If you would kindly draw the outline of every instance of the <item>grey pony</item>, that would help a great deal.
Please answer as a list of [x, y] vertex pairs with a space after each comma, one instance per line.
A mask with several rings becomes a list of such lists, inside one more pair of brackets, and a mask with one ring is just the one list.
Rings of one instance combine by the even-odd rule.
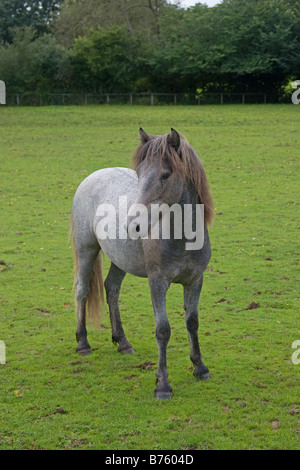
[[[166, 294], [171, 283], [181, 283], [184, 289], [184, 298], [185, 320], [190, 342], [190, 357], [194, 367], [194, 376], [204, 380], [210, 378], [209, 370], [203, 362], [198, 339], [198, 306], [203, 280], [203, 275], [211, 256], [211, 251], [207, 225], [212, 224], [214, 208], [205, 173], [198, 156], [183, 136], [173, 129], [167, 135], [152, 137], [140, 128], [141, 142], [134, 153], [133, 162], [134, 170], [122, 167], [101, 169], [88, 176], [79, 186], [74, 197], [72, 212], [72, 228], [75, 265], [75, 280], [78, 315], [78, 324], [76, 334], [78, 344], [77, 351], [82, 355], [90, 353], [90, 346], [87, 339], [86, 312], [99, 316], [99, 305], [104, 297], [104, 284], [112, 329], [112, 338], [114, 343], [119, 343], [118, 351], [125, 354], [134, 352], [124, 333], [121, 320], [118, 301], [122, 281], [127, 273], [138, 276], [148, 278], [155, 319], [155, 335], [158, 346], [159, 358], [156, 376], [155, 396], [160, 399], [172, 398], [172, 389], [168, 380], [167, 359], [167, 348], [171, 331], [166, 309]], [[186, 238], [176, 239], [171, 235], [170, 239], [155, 239], [138, 237], [134, 239], [129, 237], [122, 239], [118, 236], [120, 224], [128, 227], [129, 219], [119, 220], [119, 197], [127, 197], [128, 207], [134, 203], [142, 203], [150, 210], [150, 204], [188, 204], [195, 208], [198, 203], [204, 204], [205, 218], [203, 247], [198, 250], [186, 250]], [[97, 239], [97, 226], [101, 218], [96, 212], [100, 204], [112, 204], [116, 209], [116, 238]], [[101, 252], [105, 254], [111, 262], [110, 268], [104, 283], [102, 279]], [[140, 230], [139, 224], [136, 224], [136, 233]]]

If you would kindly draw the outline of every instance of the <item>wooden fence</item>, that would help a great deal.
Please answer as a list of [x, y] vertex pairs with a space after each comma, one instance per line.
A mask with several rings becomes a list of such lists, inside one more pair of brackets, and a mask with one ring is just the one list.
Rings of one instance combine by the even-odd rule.
[[277, 102], [276, 97], [263, 93], [204, 93], [199, 95], [186, 93], [110, 93], [56, 93], [42, 94], [31, 92], [33, 93], [7, 94], [5, 103], [9, 106], [33, 106], [56, 105], [100, 105], [104, 104], [109, 105], [118, 105], [122, 104], [135, 105], [148, 105], [152, 106], [159, 105], [183, 105], [232, 104], [263, 104]]

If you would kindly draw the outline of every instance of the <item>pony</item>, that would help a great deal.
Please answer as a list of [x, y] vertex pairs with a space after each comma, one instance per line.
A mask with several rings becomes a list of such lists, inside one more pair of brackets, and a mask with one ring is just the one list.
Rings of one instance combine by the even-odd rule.
[[[172, 128], [170, 133], [158, 136], [150, 136], [140, 127], [140, 142], [132, 157], [132, 169], [120, 167], [100, 169], [91, 174], [79, 185], [73, 200], [71, 222], [74, 256], [74, 284], [76, 292], [78, 323], [76, 332], [77, 346], [76, 351], [82, 355], [89, 354], [91, 349], [87, 339], [86, 317], [100, 322], [100, 312], [104, 302], [105, 289], [112, 330], [112, 342], [118, 344], [119, 353], [128, 354], [134, 351], [124, 332], [119, 309], [119, 297], [122, 281], [127, 273], [148, 279], [155, 321], [155, 335], [158, 348], [158, 364], [156, 375], [155, 397], [162, 399], [172, 398], [173, 392], [168, 379], [167, 358], [167, 348], [171, 331], [166, 309], [166, 294], [171, 283], [181, 283], [184, 291], [185, 322], [190, 342], [190, 358], [194, 366], [193, 376], [203, 380], [210, 379], [209, 371], [203, 362], [198, 339], [198, 305], [203, 282], [203, 275], [212, 254], [207, 226], [213, 224], [214, 208], [207, 177], [199, 157], [183, 135]], [[192, 241], [181, 229], [182, 237], [174, 236], [174, 228], [184, 228], [184, 217], [175, 220], [175, 214], [169, 213], [170, 236], [162, 237], [161, 225], [164, 218], [160, 212], [154, 223], [159, 224], [158, 236], [148, 236], [154, 224], [150, 214], [153, 206], [182, 209], [191, 208], [192, 235], [202, 231], [202, 243], [200, 247], [187, 249], [187, 243]], [[101, 253], [105, 254], [111, 262], [107, 278], [103, 281]], [[197, 206], [203, 207], [203, 223], [199, 229], [196, 223]], [[124, 210], [124, 200], [130, 207], [129, 211]], [[145, 218], [138, 217], [144, 207]], [[133, 219], [132, 207], [138, 208]], [[136, 236], [128, 236], [129, 228]]]

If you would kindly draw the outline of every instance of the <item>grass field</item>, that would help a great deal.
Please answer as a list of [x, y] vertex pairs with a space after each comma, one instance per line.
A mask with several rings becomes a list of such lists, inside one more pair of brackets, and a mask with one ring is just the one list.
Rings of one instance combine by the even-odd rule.
[[[0, 364], [0, 449], [150, 449], [154, 450], [195, 449], [300, 449], [300, 414], [299, 391], [300, 365], [292, 362], [292, 342], [300, 340], [299, 313], [299, 140], [300, 107], [292, 105], [241, 106], [177, 107], [132, 107], [128, 106], [15, 108], [0, 107], [1, 209], [0, 242], [0, 339], [6, 344], [6, 364]], [[124, 329], [135, 350], [135, 355], [121, 356], [112, 344], [108, 313], [101, 331], [89, 328], [90, 356], [83, 357], [76, 355], [76, 316], [74, 312], [72, 287], [73, 281], [72, 251], [68, 242], [69, 218], [74, 192], [81, 181], [96, 169], [113, 166], [128, 166], [133, 150], [138, 143], [139, 126], [153, 134], [167, 133], [172, 126], [184, 134], [202, 159], [214, 199], [216, 218], [211, 230], [212, 258], [204, 280], [199, 314], [200, 322], [199, 335], [204, 361], [211, 371], [212, 380], [198, 383], [192, 375], [188, 341], [183, 312], [182, 286], [175, 285], [170, 288], [167, 305], [172, 332], [168, 350], [169, 377], [174, 393], [173, 400], [157, 401], [153, 394], [158, 356], [154, 332], [155, 326], [147, 280], [127, 275], [124, 281], [120, 303]], [[104, 266], [106, 273], [110, 264], [106, 259]]]

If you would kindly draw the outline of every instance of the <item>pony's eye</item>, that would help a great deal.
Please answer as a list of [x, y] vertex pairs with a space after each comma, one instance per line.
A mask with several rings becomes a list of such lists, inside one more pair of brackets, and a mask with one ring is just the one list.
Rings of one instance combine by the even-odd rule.
[[170, 173], [166, 172], [167, 173], [162, 174], [161, 179], [161, 181], [165, 181], [170, 177]]

